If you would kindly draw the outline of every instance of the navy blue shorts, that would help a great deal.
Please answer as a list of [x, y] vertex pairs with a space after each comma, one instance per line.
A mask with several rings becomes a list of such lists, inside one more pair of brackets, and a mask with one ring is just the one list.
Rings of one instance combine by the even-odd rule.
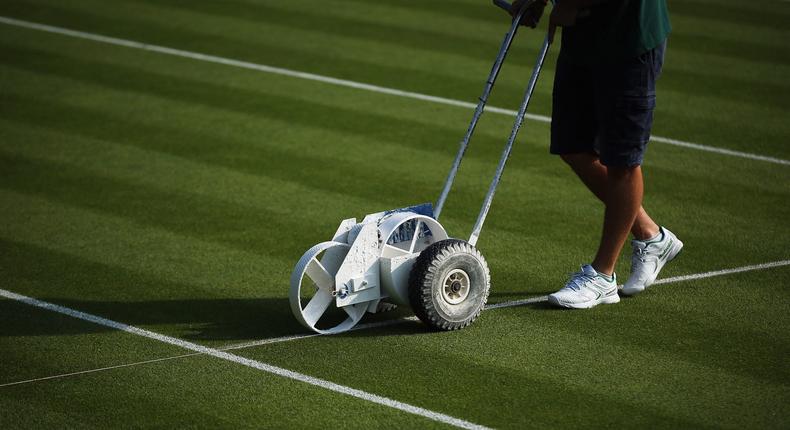
[[576, 65], [565, 59], [561, 53], [557, 62], [553, 92], [553, 102], [550, 152], [554, 154], [597, 153], [602, 164], [613, 167], [630, 167], [641, 165], [650, 135], [656, 98], [656, 82], [662, 69], [666, 42], [659, 46], [637, 57], [619, 64], [584, 66]]

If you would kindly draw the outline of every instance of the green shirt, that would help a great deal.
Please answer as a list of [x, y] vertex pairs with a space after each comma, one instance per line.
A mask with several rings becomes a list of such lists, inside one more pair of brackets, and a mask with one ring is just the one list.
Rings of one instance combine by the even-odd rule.
[[576, 25], [562, 29], [562, 43], [560, 56], [574, 63], [587, 64], [606, 62], [617, 62], [638, 56], [658, 46], [664, 41], [671, 30], [666, 0], [610, 0], [580, 11]]

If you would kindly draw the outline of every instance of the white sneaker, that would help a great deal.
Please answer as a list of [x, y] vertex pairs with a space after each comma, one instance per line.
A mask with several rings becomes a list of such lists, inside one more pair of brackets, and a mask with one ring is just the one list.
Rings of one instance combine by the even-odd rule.
[[660, 227], [660, 233], [664, 234], [661, 240], [650, 242], [636, 240], [632, 240], [632, 248], [633, 248], [631, 273], [629, 278], [621, 290], [624, 295], [634, 295], [640, 293], [652, 284], [653, 284], [660, 271], [666, 263], [674, 259], [682, 250], [683, 244], [673, 233], [664, 227]]
[[588, 265], [583, 265], [580, 272], [573, 274], [571, 278], [561, 290], [548, 296], [548, 302], [554, 305], [569, 308], [582, 309], [591, 308], [601, 303], [613, 304], [620, 301], [617, 291], [617, 283], [614, 274], [612, 275], [613, 281], [608, 281], [598, 274], [592, 266]]

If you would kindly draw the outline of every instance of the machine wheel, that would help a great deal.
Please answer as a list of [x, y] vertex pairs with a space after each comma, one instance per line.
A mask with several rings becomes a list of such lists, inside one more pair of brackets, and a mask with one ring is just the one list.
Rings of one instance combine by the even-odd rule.
[[415, 313], [421, 321], [435, 329], [448, 331], [460, 329], [470, 325], [479, 315], [487, 302], [490, 286], [490, 276], [487, 264], [481, 253], [473, 246], [465, 241], [457, 239], [447, 239], [433, 244], [427, 248], [418, 256], [410, 273], [409, 284], [409, 300]]
[[355, 304], [337, 308], [335, 297], [338, 293], [335, 283], [335, 277], [351, 247], [344, 243], [330, 241], [317, 244], [306, 252], [298, 262], [292, 273], [289, 297], [291, 308], [294, 315], [301, 324], [307, 328], [322, 334], [332, 334], [344, 332], [355, 326], [365, 313], [369, 303]]

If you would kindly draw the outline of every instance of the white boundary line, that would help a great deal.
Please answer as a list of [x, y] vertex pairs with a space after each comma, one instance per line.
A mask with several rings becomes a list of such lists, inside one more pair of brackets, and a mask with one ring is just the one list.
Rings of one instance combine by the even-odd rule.
[[704, 145], [674, 139], [651, 135], [650, 139], [653, 141], [681, 147], [731, 156], [783, 165], [790, 165], [790, 160], [783, 159], [755, 154], [732, 150], [723, 148]]
[[[193, 352], [193, 353], [178, 355], [111, 366], [49, 376], [17, 381], [13, 382], [0, 384], [0, 388], [10, 386], [55, 379], [129, 367], [154, 363], [176, 359], [204, 355], [200, 352]], [[253, 347], [320, 336], [323, 335], [316, 333], [309, 333], [272, 338], [227, 345], [216, 349], [223, 351], [227, 351], [244, 349]], [[419, 321], [416, 317], [404, 318], [357, 325], [351, 331], [363, 330], [373, 328], [388, 326], [411, 321]]]
[[[782, 260], [778, 261], [746, 266], [736, 268], [719, 270], [687, 275], [684, 275], [661, 279], [654, 282], [653, 285], [665, 284], [688, 281], [739, 273], [753, 271], [764, 270], [772, 268], [790, 265], [790, 260]], [[547, 301], [548, 296], [541, 296], [532, 298], [505, 302], [497, 303], [492, 305], [486, 306], [485, 310], [521, 306], [528, 304]]]
[[548, 300], [548, 296], [544, 295], [530, 298], [504, 302], [488, 305], [483, 310], [488, 310], [504, 308], [520, 306], [536, 303], [544, 302]]
[[[37, 23], [0, 16], [0, 23], [8, 25], [78, 38], [109, 44], [219, 64], [325, 83], [379, 93], [471, 109], [475, 108], [476, 104], [458, 100], [401, 90], [321, 75], [211, 55], [150, 44]], [[790, 160], [721, 148], [657, 136], [651, 136], [651, 140], [666, 144], [724, 155], [783, 165], [790, 165]], [[511, 116], [515, 116], [517, 111], [490, 106], [484, 111]], [[551, 122], [551, 118], [543, 115], [527, 114], [526, 118], [541, 122]]]
[[305, 383], [339, 393], [423, 417], [435, 421], [465, 429], [487, 429], [487, 427], [447, 415], [395, 400], [296, 372], [276, 366], [182, 340], [97, 316], [0, 289], [0, 296], [30, 305], [93, 323], [172, 345], [192, 351], [239, 364], [258, 370]]
[[201, 355], [201, 353], [194, 352], [194, 353], [178, 355], [130, 363], [87, 370], [49, 376], [0, 384], [0, 387], [5, 387], [30, 383], [48, 380], [57, 379], [73, 376], [93, 373], [110, 370], [135, 366], [183, 358], [189, 357], [197, 355]]
[[[204, 355], [200, 352], [194, 352], [192, 353], [172, 356], [117, 365], [74, 372], [50, 376], [17, 381], [8, 383], [0, 384], [0, 387], [10, 386], [41, 381], [61, 378], [103, 371], [154, 363], [181, 358], [193, 357], [199, 355]], [[318, 336], [321, 334], [313, 333], [315, 334], [306, 334], [286, 336], [242, 343], [228, 345], [217, 349], [221, 351], [236, 350], [263, 345], [289, 341]], [[360, 325], [359, 328], [363, 328], [364, 325]]]
[[[673, 277], [657, 280], [654, 285], [688, 281], [751, 271], [764, 270], [772, 268], [790, 265], [790, 259], [772, 262], [727, 269]], [[125, 364], [50, 376], [1, 384], [0, 387], [10, 386], [67, 377], [115, 369], [129, 367], [194, 356], [204, 354], [200, 352], [149, 360]], [[232, 344], [217, 349], [221, 351], [237, 350], [269, 344], [291, 341], [320, 336], [320, 334], [310, 333], [272, 338], [255, 341]], [[547, 301], [547, 296], [539, 296], [530, 298], [497, 303], [486, 306], [484, 310], [490, 310], [522, 306], [529, 304], [538, 303]], [[352, 331], [388, 326], [417, 320], [416, 316], [406, 318], [362, 324], [355, 327]]]
[[752, 271], [763, 270], [790, 265], [790, 260], [783, 260], [772, 262], [759, 264], [739, 267], [738, 268], [726, 269], [696, 274], [678, 276], [656, 280], [653, 285], [688, 281], [732, 274]]
[[[302, 334], [273, 338], [228, 345], [217, 349], [224, 351], [244, 349], [268, 344], [277, 343], [314, 337], [323, 335], [316, 333], [308, 333], [306, 334]], [[387, 326], [414, 321], [418, 321], [417, 317], [412, 316], [404, 318], [361, 324], [354, 327], [349, 331], [355, 331]]]
[[[192, 353], [172, 356], [117, 365], [74, 372], [50, 376], [17, 381], [8, 383], [0, 384], [0, 387], [10, 386], [41, 381], [61, 378], [103, 371], [154, 363], [181, 358], [193, 357], [199, 355], [204, 355], [200, 352], [194, 352]], [[313, 333], [315, 334], [303, 334], [264, 339], [256, 341], [228, 345], [217, 349], [223, 351], [236, 350], [263, 345], [289, 341], [318, 336], [321, 334]]]

